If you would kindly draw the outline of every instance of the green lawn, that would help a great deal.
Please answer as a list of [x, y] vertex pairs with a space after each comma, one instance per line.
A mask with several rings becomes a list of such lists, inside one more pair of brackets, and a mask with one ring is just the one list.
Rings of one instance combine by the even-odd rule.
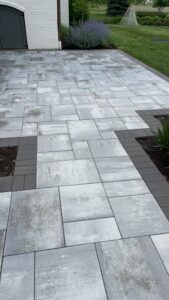
[[118, 48], [124, 51], [143, 62], [168, 76], [169, 76], [169, 42], [158, 42], [154, 40], [169, 40], [169, 27], [162, 27], [153, 26], [155, 27], [148, 26], [126, 27], [118, 25], [110, 25], [112, 32], [112, 40], [114, 45]]

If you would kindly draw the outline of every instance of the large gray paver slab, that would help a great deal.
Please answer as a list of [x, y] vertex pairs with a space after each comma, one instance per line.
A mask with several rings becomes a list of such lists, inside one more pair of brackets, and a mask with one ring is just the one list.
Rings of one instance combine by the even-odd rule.
[[40, 163], [51, 161], [56, 161], [73, 160], [74, 158], [74, 156], [72, 151], [60, 151], [56, 152], [48, 152], [38, 153], [37, 156], [37, 161]]
[[38, 152], [42, 152], [40, 153], [47, 152], [63, 151], [67, 151], [72, 149], [70, 139], [68, 135], [45, 135], [43, 136], [38, 136]]
[[82, 246], [54, 250], [36, 253], [36, 291], [35, 300], [44, 300], [48, 299], [53, 300], [57, 299], [66, 300], [71, 300], [69, 299], [78, 300], [91, 300], [95, 299], [100, 300], [107, 300], [107, 299], [97, 258], [94, 245], [86, 245]]
[[64, 225], [64, 229], [66, 245], [70, 246], [89, 243], [93, 243], [101, 241], [105, 241], [119, 239], [121, 238], [115, 219], [111, 217], [112, 218], [105, 218], [101, 219], [89, 220], [66, 223]]
[[163, 262], [169, 274], [169, 234], [163, 234], [161, 235], [156, 235], [151, 237], [159, 254], [160, 255]]
[[123, 147], [118, 140], [114, 139], [112, 140], [95, 140], [89, 141], [89, 146], [91, 150], [92, 154], [94, 158], [105, 157], [122, 156], [127, 156], [127, 154]]
[[108, 182], [104, 183], [104, 185], [105, 189], [108, 196], [109, 197], [117, 197], [134, 195], [145, 194], [149, 193], [149, 190], [143, 180], [129, 180], [127, 181]]
[[96, 125], [99, 131], [104, 131], [121, 130], [126, 129], [125, 125], [123, 123], [120, 119], [120, 118], [110, 118], [105, 119], [101, 119], [95, 120]]
[[146, 194], [144, 195], [130, 196], [124, 197], [110, 198], [110, 203], [112, 207], [117, 222], [123, 237], [130, 237], [147, 235], [154, 234], [169, 232], [169, 223], [153, 196], [150, 194]]
[[51, 121], [51, 113], [50, 106], [46, 106], [48, 105], [44, 106], [27, 106], [25, 107], [24, 116], [24, 122], [36, 122]]
[[81, 185], [61, 187], [60, 190], [62, 209], [63, 218], [64, 222], [67, 222], [81, 220], [108, 217], [112, 216], [112, 212], [102, 184], [98, 183], [99, 184], [93, 184]]
[[141, 177], [139, 173], [135, 167], [134, 166], [130, 159], [126, 156], [127, 157], [119, 157], [105, 158], [101, 158], [95, 159], [97, 167], [99, 171], [102, 181], [106, 182], [111, 181], [130, 180], [135, 179], [140, 179]]
[[93, 160], [74, 160], [70, 161], [62, 161], [52, 162], [38, 163], [37, 168], [37, 188], [44, 187], [60, 186], [65, 185], [74, 185], [78, 184], [95, 183], [100, 182], [100, 179], [97, 170], [93, 161]]
[[45, 124], [47, 123], [42, 123], [38, 124], [38, 134], [41, 135], [51, 135], [60, 134], [65, 135], [63, 134], [68, 134], [68, 132], [66, 124], [62, 123], [58, 123], [50, 122], [49, 123]]
[[0, 290], [0, 299], [3, 300], [15, 300], [13, 299], [20, 300], [34, 300], [34, 254], [32, 253], [27, 253], [29, 254], [25, 254], [19, 255], [6, 257], [4, 258], [2, 272]]
[[124, 239], [126, 240], [113, 241], [97, 244], [97, 249], [102, 271], [109, 299], [128, 300], [143, 300], [147, 299], [152, 300], [168, 300], [169, 290], [169, 278], [165, 269], [156, 251], [154, 246], [149, 238], [145, 237], [146, 238]]
[[106, 118], [117, 117], [117, 115], [113, 109], [114, 108], [108, 107], [100, 107], [97, 105], [78, 105], [76, 106], [77, 112], [78, 114], [80, 119], [85, 120], [89, 119], [93, 119]]
[[3, 252], [5, 239], [5, 231], [0, 231], [0, 271], [1, 269], [1, 265]]
[[54, 188], [52, 189], [48, 189], [25, 191], [17, 192], [13, 193], [10, 212], [9, 219], [6, 242], [5, 249], [5, 255], [12, 254], [21, 253], [35, 251], [47, 249], [60, 247], [64, 245], [63, 239], [63, 235], [61, 217], [61, 213], [58, 189]]
[[14, 131], [21, 130], [22, 126], [22, 118], [0, 118], [0, 130], [3, 131]]
[[11, 192], [7, 193], [1, 193], [0, 196], [0, 230], [6, 230], [7, 226], [7, 224], [9, 209], [11, 196]]
[[74, 140], [86, 140], [97, 139], [101, 138], [95, 124], [94, 124], [93, 120], [83, 120], [81, 121], [69, 121], [68, 124], [68, 128], [70, 135], [71, 139]]
[[77, 120], [79, 119], [76, 111], [74, 106], [72, 105], [69, 106], [63, 105], [58, 106], [52, 105], [52, 110], [51, 108], [52, 116], [52, 120], [55, 121], [64, 121], [73, 120]]

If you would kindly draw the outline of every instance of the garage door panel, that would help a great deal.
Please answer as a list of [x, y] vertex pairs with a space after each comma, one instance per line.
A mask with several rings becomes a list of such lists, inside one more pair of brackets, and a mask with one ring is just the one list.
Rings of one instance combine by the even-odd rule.
[[0, 6], [0, 32], [1, 48], [6, 49], [11, 49], [18, 48], [22, 49], [23, 48], [27, 48], [27, 43], [25, 25], [24, 17], [23, 13], [18, 11], [18, 10], [5, 6]]

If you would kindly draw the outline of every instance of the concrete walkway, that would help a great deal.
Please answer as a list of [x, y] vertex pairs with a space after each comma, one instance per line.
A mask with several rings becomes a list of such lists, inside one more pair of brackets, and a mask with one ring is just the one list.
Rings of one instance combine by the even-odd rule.
[[117, 51], [102, 51], [0, 52], [0, 138], [27, 136], [37, 136], [38, 141], [36, 190], [0, 193], [0, 249], [1, 273], [0, 300], [137, 300], [169, 300], [169, 223], [115, 134], [116, 130], [149, 128], [136, 112], [138, 110], [169, 108], [169, 83]]

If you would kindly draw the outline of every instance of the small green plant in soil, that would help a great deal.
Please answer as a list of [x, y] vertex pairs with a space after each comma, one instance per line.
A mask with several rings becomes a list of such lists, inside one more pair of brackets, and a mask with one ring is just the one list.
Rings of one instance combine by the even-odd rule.
[[159, 145], [161, 149], [167, 153], [169, 156], [169, 117], [163, 121], [162, 124], [162, 129], [159, 129], [157, 134], [156, 135], [156, 141], [157, 145]]

